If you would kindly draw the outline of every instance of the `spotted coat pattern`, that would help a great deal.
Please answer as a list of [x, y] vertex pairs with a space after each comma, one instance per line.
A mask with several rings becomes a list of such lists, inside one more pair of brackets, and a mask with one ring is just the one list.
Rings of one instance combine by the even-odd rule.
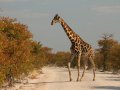
[[[84, 41], [83, 40], [80, 36], [73, 31], [61, 17], [56, 14], [51, 23], [52, 26], [53, 24], [59, 22], [63, 28], [66, 34], [71, 42], [71, 48], [70, 46], [71, 54], [71, 58], [68, 62], [68, 69], [69, 73], [70, 81], [72, 81], [70, 67], [71, 62], [74, 58], [76, 55], [78, 57], [78, 61], [77, 59], [78, 64], [77, 66], [78, 68], [77, 67], [78, 71], [78, 75], [77, 80], [78, 82], [79, 80], [80, 73], [79, 75], [80, 71], [80, 61], [81, 55], [83, 55], [89, 59], [93, 66], [93, 82], [95, 79], [95, 65], [93, 60], [94, 58], [94, 53], [92, 48], [91, 45], [90, 45]], [[85, 65], [84, 68], [83, 73], [80, 79], [80, 81], [83, 77], [85, 72]], [[85, 59], [84, 61], [86, 61]]]
[[71, 46], [70, 49], [72, 53], [77, 54], [77, 55], [81, 53], [81, 54], [85, 54], [89, 56], [90, 56], [90, 52], [93, 57], [93, 50], [91, 46], [92, 45], [90, 45], [84, 41], [83, 40], [80, 36], [73, 31], [61, 17], [60, 21], [62, 26], [68, 37], [71, 42]]

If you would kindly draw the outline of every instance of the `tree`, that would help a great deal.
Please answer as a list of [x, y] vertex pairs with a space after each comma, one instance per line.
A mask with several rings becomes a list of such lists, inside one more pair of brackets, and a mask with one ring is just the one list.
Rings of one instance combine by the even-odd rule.
[[[40, 67], [41, 69], [40, 65], [38, 66], [39, 63], [42, 63], [39, 58], [41, 58], [39, 54], [40, 53], [42, 53], [42, 49], [41, 51], [42, 45], [40, 43], [32, 40], [32, 33], [29, 31], [27, 26], [23, 24], [22, 24], [15, 19], [12, 19], [8, 17], [0, 17], [0, 84], [5, 82], [5, 78], [8, 81], [10, 86], [12, 86], [13, 82], [14, 78], [19, 78], [22, 73], [23, 75], [23, 73], [27, 75], [28, 73], [37, 67]], [[37, 62], [38, 64], [34, 63]], [[13, 79], [11, 79], [12, 77]]]
[[103, 57], [103, 71], [109, 70], [108, 69], [107, 67], [108, 61], [110, 50], [111, 49], [113, 45], [117, 43], [117, 41], [113, 40], [112, 35], [113, 34], [103, 34], [103, 35], [102, 39], [98, 41], [98, 44], [100, 48], [98, 49], [101, 54]]
[[110, 55], [109, 60], [110, 60], [109, 64], [109, 68], [111, 68], [115, 74], [116, 73], [117, 73], [119, 69], [120, 71], [120, 44], [118, 43], [116, 44], [112, 47], [110, 51]]
[[9, 86], [12, 86], [13, 84], [13, 80], [20, 78], [20, 77], [22, 74], [27, 75], [33, 70], [40, 69], [45, 65], [48, 64], [49, 60], [51, 60], [52, 56], [52, 49], [47, 47], [43, 47], [41, 43], [36, 41], [33, 41], [32, 38], [33, 37], [32, 33], [31, 33], [26, 25], [22, 24], [15, 19], [12, 19], [8, 17], [0, 17], [0, 85], [6, 81], [9, 82]]
[[58, 66], [67, 66], [67, 63], [70, 58], [70, 53], [68, 52], [61, 52], [63, 51], [55, 53], [52, 59], [51, 63]]

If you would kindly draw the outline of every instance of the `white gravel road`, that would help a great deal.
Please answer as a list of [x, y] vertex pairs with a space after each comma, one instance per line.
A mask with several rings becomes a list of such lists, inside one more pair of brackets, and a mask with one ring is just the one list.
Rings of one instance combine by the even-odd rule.
[[15, 86], [14, 89], [13, 88], [11, 89], [6, 89], [8, 90], [120, 90], [120, 75], [116, 75], [112, 74], [109, 72], [104, 72], [106, 73], [100, 72], [96, 72], [96, 81], [92, 81], [92, 72], [90, 71], [86, 71], [86, 72], [85, 76], [81, 82], [76, 82], [77, 75], [77, 71], [76, 69], [72, 69], [72, 73], [73, 81], [71, 82], [67, 81], [69, 80], [68, 75], [68, 73], [67, 68], [50, 67], [47, 67], [43, 68], [43, 74], [38, 75], [36, 79], [29, 80], [29, 83], [28, 84], [18, 85]]

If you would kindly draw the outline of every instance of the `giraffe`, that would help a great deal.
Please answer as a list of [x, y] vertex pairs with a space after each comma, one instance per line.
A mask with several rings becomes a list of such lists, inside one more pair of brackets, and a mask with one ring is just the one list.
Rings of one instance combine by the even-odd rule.
[[[77, 81], [81, 81], [84, 76], [86, 67], [85, 68], [85, 64], [88, 58], [89, 61], [90, 59], [91, 65], [92, 63], [93, 73], [93, 81], [95, 81], [95, 71], [94, 56], [94, 51], [92, 47], [90, 46], [92, 45], [90, 45], [84, 41], [83, 40], [80, 36], [73, 31], [61, 17], [57, 14], [56, 14], [53, 19], [51, 23], [51, 25], [54, 25], [56, 23], [60, 23], [69, 39], [71, 41], [71, 45], [70, 49], [71, 53], [70, 60], [68, 60], [68, 64], [67, 67], [68, 65], [69, 78], [71, 82], [72, 80], [70, 67], [71, 65], [71, 63], [76, 56], [77, 58], [77, 68], [78, 74], [76, 82]], [[83, 72], [81, 78], [80, 77], [80, 64], [81, 56], [85, 57], [84, 59], [84, 63]]]

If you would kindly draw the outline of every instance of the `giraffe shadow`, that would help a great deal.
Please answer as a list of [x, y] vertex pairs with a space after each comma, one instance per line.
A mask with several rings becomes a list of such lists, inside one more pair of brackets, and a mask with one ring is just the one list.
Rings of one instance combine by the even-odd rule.
[[120, 81], [120, 77], [107, 77], [106, 80], [113, 81]]
[[120, 90], [120, 87], [118, 86], [95, 86], [97, 87], [93, 87], [97, 89], [97, 90], [101, 89], [100, 90], [102, 89], [106, 90], [104, 89], [109, 90]]

